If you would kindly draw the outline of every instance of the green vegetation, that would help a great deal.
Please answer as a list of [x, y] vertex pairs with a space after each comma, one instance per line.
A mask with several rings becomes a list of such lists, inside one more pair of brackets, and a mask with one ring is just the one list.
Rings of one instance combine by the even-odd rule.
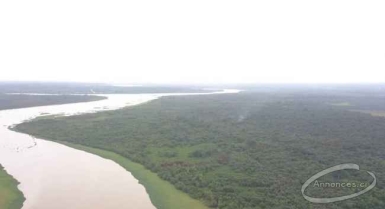
[[24, 201], [24, 197], [22, 193], [17, 189], [18, 182], [9, 175], [6, 172], [0, 164], [0, 208], [3, 209], [20, 209], [22, 206]]
[[[375, 95], [347, 94], [334, 95], [310, 92], [267, 93], [243, 93], [236, 95], [217, 95], [166, 97], [138, 106], [111, 111], [67, 117], [50, 118], [27, 122], [16, 127], [19, 131], [43, 138], [68, 142], [110, 151], [120, 155], [142, 165], [179, 189], [212, 208], [229, 209], [260, 209], [264, 208], [285, 209], [342, 209], [346, 208], [379, 209], [385, 208], [385, 154], [385, 118], [375, 117], [364, 113], [349, 111], [352, 107], [362, 110], [383, 110], [385, 106], [383, 97]], [[313, 204], [306, 201], [301, 194], [301, 186], [309, 177], [322, 170], [342, 163], [354, 163], [360, 165], [360, 169], [374, 172], [378, 180], [376, 188], [370, 192], [353, 199], [331, 204]], [[158, 192], [152, 193], [157, 187], [151, 187], [152, 183], [146, 176], [151, 175], [136, 171], [134, 166], [126, 165], [113, 157], [104, 156], [118, 162], [131, 171], [144, 184], [151, 195], [152, 200], [157, 204], [157, 199], [167, 198], [168, 193], [171, 189], [158, 188]], [[331, 174], [320, 180], [366, 182], [370, 181], [363, 171], [354, 172], [343, 171]], [[341, 194], [350, 194], [358, 189], [340, 191], [335, 189], [323, 190], [311, 190], [307, 191], [313, 195], [334, 197]], [[334, 106], [329, 104], [346, 102], [352, 106]], [[179, 199], [170, 199], [170, 205], [178, 204]], [[164, 205], [156, 205], [160, 209], [169, 209]], [[96, 154], [103, 154], [88, 150]]]
[[106, 98], [104, 97], [97, 96], [67, 95], [18, 95], [0, 94], [0, 110], [11, 109], [40, 106], [51, 105], [84, 102], [96, 101], [101, 100]]

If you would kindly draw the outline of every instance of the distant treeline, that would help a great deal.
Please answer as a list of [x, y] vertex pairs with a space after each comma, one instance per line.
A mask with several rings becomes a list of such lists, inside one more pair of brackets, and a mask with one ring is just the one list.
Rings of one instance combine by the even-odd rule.
[[178, 86], [168, 86], [164, 85], [154, 86], [115, 86], [103, 84], [91, 83], [90, 84], [84, 83], [60, 83], [38, 82], [0, 82], [0, 93], [35, 93], [58, 94], [122, 94], [127, 94], [150, 93], [186, 93], [209, 92], [198, 87]]
[[[385, 109], [384, 98], [380, 95], [327, 94], [310, 92], [292, 93], [266, 93], [242, 93], [235, 95], [218, 95], [167, 97], [142, 105], [113, 111], [51, 119], [43, 119], [22, 124], [16, 127], [20, 131], [48, 139], [65, 141], [113, 151], [143, 165], [191, 196], [202, 201], [210, 207], [224, 209], [343, 209], [347, 208], [370, 209], [385, 209], [385, 151], [385, 119], [354, 111], [360, 109], [381, 111]], [[343, 163], [354, 163], [360, 165], [360, 169], [374, 172], [377, 177], [377, 186], [370, 192], [350, 200], [329, 204], [312, 204], [302, 197], [301, 186], [310, 177], [321, 170]], [[326, 176], [319, 181], [340, 181], [371, 182], [365, 172], [357, 172], [341, 171]], [[317, 197], [334, 197], [358, 192], [359, 188], [352, 188], [347, 190], [310, 188], [308, 192]]]
[[84, 102], [95, 101], [105, 99], [106, 97], [95, 96], [69, 95], [18, 95], [0, 94], [0, 110], [9, 109], [15, 109], [20, 108], [40, 106], [51, 105], [71, 103]]

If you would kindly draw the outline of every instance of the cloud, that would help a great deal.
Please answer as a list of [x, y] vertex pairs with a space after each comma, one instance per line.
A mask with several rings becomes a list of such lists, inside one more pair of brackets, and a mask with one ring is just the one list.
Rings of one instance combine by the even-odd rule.
[[183, 1], [129, 1], [71, 0], [59, 2], [44, 0], [35, 1], [0, 1], [0, 60], [1, 80], [35, 80], [140, 83], [144, 82], [159, 83], [202, 83], [299, 82], [385, 82], [385, 13], [385, 1], [358, 1], [352, 0], [330, 1], [252, 1], [200, 0], [187, 2]]

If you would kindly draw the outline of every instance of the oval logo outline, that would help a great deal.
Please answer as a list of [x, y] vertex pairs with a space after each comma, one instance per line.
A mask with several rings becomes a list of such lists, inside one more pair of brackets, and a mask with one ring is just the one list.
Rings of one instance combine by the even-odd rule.
[[374, 179], [370, 186], [369, 186], [365, 189], [359, 192], [352, 194], [344, 196], [329, 198], [316, 198], [308, 196], [305, 193], [306, 188], [314, 181], [323, 176], [330, 173], [341, 170], [345, 170], [349, 169], [356, 170], [360, 170], [358, 165], [349, 163], [350, 164], [342, 164], [335, 166], [331, 167], [320, 172], [319, 172], [308, 179], [303, 185], [301, 189], [302, 194], [305, 199], [310, 202], [315, 203], [321, 203], [321, 204], [337, 202], [337, 201], [341, 201], [353, 198], [361, 195], [373, 189], [376, 185], [377, 180], [375, 175], [372, 172], [366, 171]]

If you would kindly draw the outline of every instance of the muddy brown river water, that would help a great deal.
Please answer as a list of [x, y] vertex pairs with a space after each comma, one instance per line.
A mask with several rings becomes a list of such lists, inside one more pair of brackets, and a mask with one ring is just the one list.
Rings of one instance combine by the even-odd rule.
[[[155, 209], [144, 187], [127, 171], [115, 162], [100, 157], [89, 153], [71, 148], [54, 142], [33, 138], [28, 135], [19, 133], [9, 130], [10, 126], [29, 120], [41, 115], [63, 114], [70, 115], [117, 109], [125, 106], [136, 105], [156, 99], [162, 96], [173, 95], [197, 95], [195, 94], [177, 94], [163, 94], [105, 95], [108, 99], [99, 101], [70, 104], [37, 107], [0, 111], [0, 162], [8, 173], [20, 182], [19, 188], [26, 198], [23, 209], [108, 209], [119, 208], [142, 209]], [[218, 93], [237, 93], [237, 90], [226, 90]]]

